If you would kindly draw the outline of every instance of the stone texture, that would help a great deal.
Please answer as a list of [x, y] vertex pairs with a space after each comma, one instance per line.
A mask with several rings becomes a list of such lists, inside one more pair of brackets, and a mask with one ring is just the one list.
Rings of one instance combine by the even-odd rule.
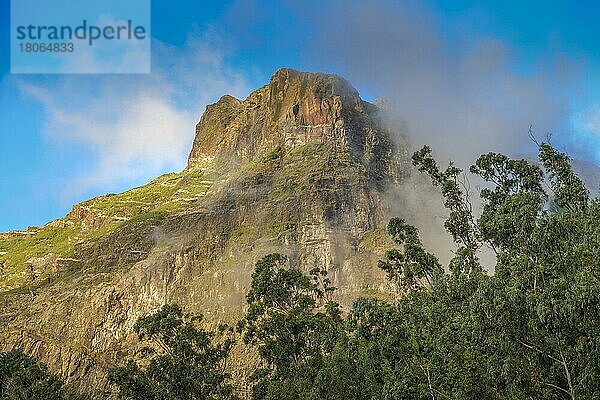
[[[396, 144], [378, 121], [377, 107], [362, 100], [347, 81], [334, 75], [305, 73], [282, 68], [274, 74], [269, 84], [252, 93], [242, 101], [227, 95], [207, 108], [196, 128], [196, 136], [187, 166], [188, 171], [200, 170], [207, 176], [215, 176], [209, 189], [184, 209], [141, 220], [130, 215], [118, 228], [91, 240], [78, 242], [73, 257], [58, 258], [50, 252], [31, 261], [42, 266], [50, 261], [60, 272], [31, 292], [15, 290], [0, 294], [0, 343], [5, 350], [18, 345], [40, 358], [80, 390], [103, 398], [106, 369], [121, 360], [125, 351], [136, 345], [131, 330], [136, 319], [168, 302], [179, 302], [187, 309], [202, 312], [209, 324], [234, 321], [243, 313], [245, 296], [254, 264], [259, 258], [271, 252], [288, 254], [291, 267], [306, 270], [315, 267], [325, 268], [338, 289], [338, 299], [347, 306], [359, 295], [384, 296], [388, 288], [383, 273], [375, 267], [377, 260], [390, 245], [384, 227], [390, 215], [385, 193], [388, 185], [404, 177], [408, 161], [401, 144]], [[67, 220], [89, 232], [106, 226], [108, 216], [96, 210], [80, 205], [74, 207]], [[236, 375], [242, 380], [249, 356], [241, 348], [233, 364]]]

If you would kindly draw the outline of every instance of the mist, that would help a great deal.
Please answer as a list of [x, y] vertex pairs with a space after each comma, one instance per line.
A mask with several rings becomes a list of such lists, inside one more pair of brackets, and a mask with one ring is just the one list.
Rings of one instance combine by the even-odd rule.
[[480, 153], [491, 151], [519, 154], [529, 151], [533, 148], [527, 134], [530, 125], [540, 136], [552, 132], [557, 142], [568, 128], [571, 98], [567, 96], [578, 84], [578, 65], [565, 61], [557, 52], [539, 60], [528, 60], [516, 49], [512, 49], [500, 40], [492, 37], [469, 37], [469, 28], [464, 26], [457, 30], [441, 25], [429, 9], [407, 2], [376, 1], [365, 2], [351, 0], [334, 12], [316, 16], [317, 26], [309, 55], [325, 65], [332, 66], [357, 86], [366, 88], [378, 95], [390, 98], [393, 110], [404, 123], [398, 127], [406, 133], [415, 148], [428, 143], [441, 160], [453, 159], [461, 166], [470, 165]]
[[[458, 31], [449, 26], [442, 26], [430, 10], [411, 2], [394, 2], [381, 0], [371, 2], [349, 1], [334, 11], [310, 16], [318, 21], [309, 55], [323, 65], [330, 66], [358, 87], [387, 98], [386, 105], [390, 117], [386, 121], [402, 146], [408, 149], [409, 154], [423, 145], [430, 145], [442, 169], [451, 160], [464, 169], [469, 167], [480, 154], [492, 151], [520, 157], [535, 153], [535, 146], [527, 134], [530, 127], [539, 138], [551, 133], [555, 142], [561, 146], [570, 143], [572, 136], [569, 125], [572, 99], [566, 93], [576, 93], [579, 85], [579, 65], [562, 59], [560, 53], [548, 54], [543, 59], [531, 60], [496, 38], [469, 34], [469, 27], [462, 23]], [[401, 216], [419, 229], [426, 247], [434, 250], [444, 263], [448, 261], [455, 247], [443, 226], [447, 214], [438, 191], [426, 177], [413, 170], [411, 176], [398, 186], [390, 187], [387, 198], [392, 206], [392, 214]], [[482, 182], [470, 176], [470, 190], [476, 214], [480, 211], [481, 204], [477, 196]], [[492, 271], [494, 261], [484, 248], [480, 256]]]

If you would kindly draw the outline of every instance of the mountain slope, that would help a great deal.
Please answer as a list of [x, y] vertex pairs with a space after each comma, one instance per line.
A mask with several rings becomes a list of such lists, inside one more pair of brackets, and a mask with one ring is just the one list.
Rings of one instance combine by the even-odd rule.
[[207, 108], [196, 128], [196, 135], [185, 171], [165, 175], [144, 186], [116, 195], [101, 196], [78, 205], [65, 217], [40, 228], [0, 235], [1, 291], [0, 342], [5, 350], [19, 344], [83, 390], [95, 394], [103, 389], [106, 368], [120, 360], [121, 352], [134, 344], [130, 328], [140, 316], [168, 302], [179, 302], [186, 308], [204, 313], [209, 323], [234, 321], [243, 311], [245, 294], [256, 259], [275, 251], [289, 255], [290, 266], [308, 270], [316, 266], [326, 268], [339, 293], [339, 300], [346, 305], [359, 295], [384, 296], [387, 283], [375, 263], [389, 244], [384, 228], [390, 213], [385, 194], [389, 184], [401, 180], [408, 169], [405, 149], [392, 141], [391, 135], [379, 122], [377, 107], [362, 100], [349, 83], [334, 75], [304, 73], [288, 69], [278, 70], [267, 85], [241, 100], [226, 96]]

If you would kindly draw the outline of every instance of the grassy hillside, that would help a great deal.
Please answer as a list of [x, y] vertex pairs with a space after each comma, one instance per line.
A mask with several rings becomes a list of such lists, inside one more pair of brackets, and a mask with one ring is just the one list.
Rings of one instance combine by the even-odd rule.
[[155, 218], [185, 210], [196, 203], [202, 197], [207, 195], [218, 175], [214, 173], [206, 174], [198, 170], [187, 170], [180, 173], [165, 174], [146, 185], [135, 188], [120, 194], [108, 194], [89, 200], [74, 207], [72, 212], [60, 220], [54, 221], [42, 227], [32, 227], [25, 231], [0, 234], [0, 262], [2, 266], [0, 273], [0, 290], [4, 291], [44, 279], [60, 270], [62, 266], [77, 263], [74, 258], [76, 246], [96, 240], [112, 232], [129, 223], [150, 218]]
[[[286, 201], [308, 192], [323, 198], [340, 189], [340, 185], [347, 184], [347, 177], [357, 165], [350, 162], [348, 154], [333, 151], [325, 144], [309, 143], [285, 152], [279, 145], [266, 154], [241, 166], [232, 167], [231, 163], [223, 161], [205, 170], [189, 169], [179, 173], [166, 174], [145, 185], [117, 194], [108, 194], [91, 199], [75, 206], [67, 216], [41, 227], [32, 227], [25, 231], [0, 234], [0, 292], [42, 281], [78, 263], [76, 248], [101, 239], [129, 224], [151, 219], [158, 220], [200, 205], [200, 200], [215, 193], [222, 186], [214, 183], [227, 182], [230, 190], [256, 184], [260, 179], [270, 179], [271, 193], [260, 202], [277, 202]], [[260, 231], [276, 235], [284, 231], [296, 228], [297, 221], [286, 221], [256, 228], [256, 234]], [[249, 233], [239, 231], [240, 240]]]

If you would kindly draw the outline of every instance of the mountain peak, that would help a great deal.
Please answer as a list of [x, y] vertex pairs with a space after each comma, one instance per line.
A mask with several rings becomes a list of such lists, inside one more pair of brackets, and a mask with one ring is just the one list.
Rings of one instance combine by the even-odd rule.
[[[391, 244], [384, 228], [393, 206], [389, 203], [390, 184], [403, 178], [410, 161], [400, 142], [393, 142], [391, 133], [379, 126], [376, 107], [362, 100], [349, 83], [336, 75], [305, 73], [283, 68], [275, 73], [269, 83], [242, 100], [226, 95], [207, 107], [196, 129], [196, 136], [187, 169], [179, 173], [166, 174], [144, 185], [120, 194], [100, 196], [75, 206], [70, 214], [40, 228], [0, 235], [0, 341], [7, 347], [24, 347], [53, 370], [68, 378], [74, 389], [90, 397], [101, 398], [106, 386], [106, 369], [122, 360], [123, 351], [134, 353], [136, 342], [129, 339], [137, 317], [149, 314], [164, 304], [179, 303], [187, 310], [202, 310], [208, 324], [232, 323], [242, 314], [256, 260], [274, 251], [288, 256], [289, 266], [306, 272], [318, 267], [327, 270], [333, 285], [339, 288], [334, 299], [347, 306], [357, 297], [386, 295], [385, 273], [376, 264]], [[242, 353], [232, 360], [231, 369], [235, 377], [247, 370]]]
[[346, 101], [355, 102], [361, 99], [356, 89], [345, 79], [334, 74], [303, 72], [288, 68], [281, 68], [273, 74], [270, 80], [269, 87], [285, 91], [286, 92], [295, 88], [295, 87], [303, 89], [299, 94], [303, 96], [319, 95], [320, 96], [340, 96]]
[[188, 161], [188, 168], [204, 164], [218, 158], [232, 157], [244, 160], [251, 159], [278, 146], [288, 148], [314, 141], [330, 143], [340, 148], [347, 148], [364, 142], [365, 138], [373, 123], [368, 114], [375, 111], [374, 106], [362, 100], [354, 87], [343, 78], [332, 74], [302, 72], [287, 68], [281, 68], [272, 75], [269, 84], [251, 93], [243, 102], [228, 95], [224, 96], [216, 103], [209, 105], [196, 127], [196, 136]]
[[218, 101], [217, 104], [224, 104], [235, 107], [241, 105], [241, 101], [238, 99], [230, 95], [226, 94], [227, 95], [223, 95]]

